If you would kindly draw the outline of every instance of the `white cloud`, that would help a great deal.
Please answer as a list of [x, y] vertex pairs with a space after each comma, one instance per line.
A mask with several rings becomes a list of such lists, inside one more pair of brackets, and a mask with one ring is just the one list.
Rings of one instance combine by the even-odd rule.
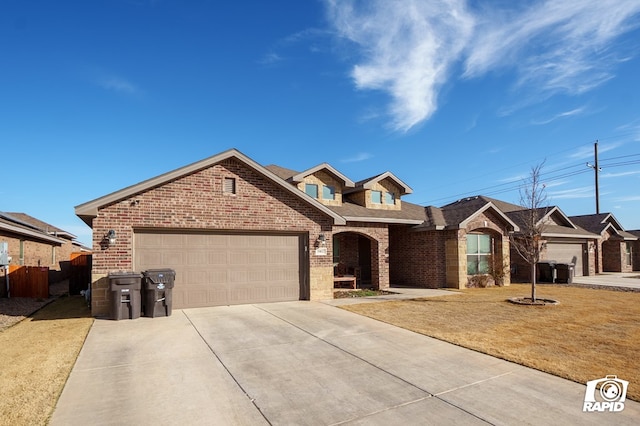
[[635, 195], [637, 196], [628, 196], [616, 198], [614, 201], [619, 202], [629, 202], [640, 201], [640, 195]]
[[272, 52], [270, 52], [263, 56], [259, 62], [260, 64], [265, 65], [273, 65], [278, 63], [282, 61], [283, 59], [279, 54]]
[[532, 124], [537, 125], [542, 125], [550, 123], [558, 119], [569, 117], [581, 114], [586, 110], [586, 107], [579, 107], [581, 108], [576, 108], [572, 110], [563, 112], [556, 114], [552, 117], [541, 120], [536, 120], [532, 121]]
[[[595, 151], [593, 146], [586, 146], [577, 150], [573, 153], [569, 155], [570, 158], [577, 159], [594, 159]], [[605, 152], [610, 151], [622, 145], [622, 143], [614, 143], [610, 144], [605, 144], [607, 145], [598, 144], [598, 153], [599, 155]]]
[[130, 94], [135, 94], [139, 92], [139, 88], [135, 85], [129, 81], [123, 78], [115, 76], [107, 76], [100, 79], [99, 84], [103, 88], [121, 93]]
[[456, 63], [463, 64], [465, 78], [479, 78], [495, 70], [512, 69], [517, 73], [517, 88], [529, 90], [533, 97], [544, 98], [556, 93], [581, 94], [613, 78], [613, 66], [628, 59], [628, 55], [613, 48], [612, 44], [619, 36], [639, 27], [640, 2], [633, 0], [534, 1], [530, 6], [522, 7], [520, 2], [497, 2], [493, 5], [470, 6], [463, 0], [415, 0], [393, 1], [388, 0], [350, 1], [326, 0], [329, 20], [339, 37], [353, 42], [362, 56], [351, 72], [356, 88], [380, 90], [392, 96], [389, 111], [393, 128], [405, 132], [432, 116], [437, 109], [438, 94], [443, 85], [450, 80]]
[[600, 178], [609, 178], [622, 177], [627, 176], [640, 174], [640, 171], [627, 171], [629, 172], [609, 173], [611, 172], [605, 173], [600, 173]]
[[357, 88], [381, 90], [390, 94], [392, 100], [389, 108], [394, 130], [406, 131], [428, 118], [436, 111], [438, 90], [448, 79], [452, 65], [459, 58], [471, 35], [474, 23], [462, 0], [448, 0], [432, 1], [406, 0], [399, 6], [398, 2], [383, 0], [373, 0], [361, 3], [327, 0], [329, 16], [339, 35], [353, 42], [359, 46], [364, 57], [362, 62], [353, 67], [352, 76]]
[[341, 160], [342, 163], [346, 163], [359, 162], [367, 160], [373, 157], [373, 155], [369, 153], [365, 153], [364, 152], [356, 154], [352, 157], [347, 158]]
[[569, 199], [592, 198], [595, 196], [594, 189], [592, 186], [588, 186], [584, 187], [581, 187], [564, 190], [556, 191], [549, 191], [548, 195], [550, 199]]

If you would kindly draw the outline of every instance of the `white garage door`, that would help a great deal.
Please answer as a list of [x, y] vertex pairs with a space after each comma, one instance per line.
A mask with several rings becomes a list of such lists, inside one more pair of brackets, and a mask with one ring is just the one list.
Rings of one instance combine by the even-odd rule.
[[175, 286], [173, 290], [173, 308], [184, 308], [296, 300], [300, 300], [302, 283], [300, 235], [244, 234], [221, 233], [155, 232], [136, 232], [134, 238], [134, 270], [142, 272], [148, 269], [169, 268], [176, 270]]
[[565, 243], [549, 242], [547, 245], [547, 251], [546, 260], [554, 260], [559, 263], [575, 263], [574, 272], [574, 276], [583, 276], [583, 251], [584, 243]]

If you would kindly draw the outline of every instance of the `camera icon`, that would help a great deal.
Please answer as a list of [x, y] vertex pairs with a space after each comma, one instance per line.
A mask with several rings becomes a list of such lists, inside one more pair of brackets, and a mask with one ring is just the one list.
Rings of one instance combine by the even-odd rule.
[[629, 381], [618, 379], [616, 375], [608, 375], [603, 378], [588, 381], [584, 400], [583, 411], [588, 412], [592, 412], [596, 411], [601, 412], [607, 411], [614, 412], [618, 412], [623, 410]]

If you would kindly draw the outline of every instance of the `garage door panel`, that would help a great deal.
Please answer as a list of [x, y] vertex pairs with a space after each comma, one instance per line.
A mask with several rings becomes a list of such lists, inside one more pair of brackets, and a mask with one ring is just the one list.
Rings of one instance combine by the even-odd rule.
[[173, 269], [175, 266], [184, 264], [184, 253], [179, 250], [170, 250], [172, 251], [163, 250], [161, 253], [161, 260], [160, 264], [167, 265], [166, 267]]
[[162, 234], [161, 247], [183, 248], [186, 246], [185, 241], [185, 236], [180, 234]]
[[574, 276], [583, 276], [583, 243], [561, 243], [551, 242], [547, 244], [547, 254], [546, 256], [547, 260], [553, 260], [559, 263], [574, 263]]
[[239, 234], [176, 232], [165, 234], [154, 232], [138, 232], [135, 236], [134, 258], [135, 270], [142, 271], [147, 269], [168, 267], [176, 270], [176, 279], [173, 295], [174, 308], [195, 307], [291, 300], [298, 300], [301, 292], [300, 271], [300, 254], [299, 235]]
[[205, 265], [209, 265], [209, 253], [204, 250], [192, 247], [190, 247], [188, 254], [185, 260], [185, 264], [189, 266]]

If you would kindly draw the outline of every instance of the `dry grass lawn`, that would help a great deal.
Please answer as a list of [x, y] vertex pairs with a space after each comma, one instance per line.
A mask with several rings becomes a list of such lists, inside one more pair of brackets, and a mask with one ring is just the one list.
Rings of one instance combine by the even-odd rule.
[[640, 358], [640, 293], [550, 285], [537, 285], [537, 297], [557, 299], [561, 304], [553, 306], [519, 306], [506, 301], [509, 297], [530, 296], [530, 285], [515, 284], [508, 287], [494, 287], [483, 289], [464, 289], [457, 295], [412, 300], [350, 305], [342, 308], [397, 326], [540, 370], [584, 384], [588, 381], [613, 374], [630, 382], [627, 397], [640, 402], [640, 369], [638, 365]]
[[51, 303], [30, 317], [0, 333], [0, 359], [2, 363], [0, 370], [0, 425], [43, 425], [47, 423], [86, 337], [93, 320], [83, 298], [79, 296], [63, 297]]

